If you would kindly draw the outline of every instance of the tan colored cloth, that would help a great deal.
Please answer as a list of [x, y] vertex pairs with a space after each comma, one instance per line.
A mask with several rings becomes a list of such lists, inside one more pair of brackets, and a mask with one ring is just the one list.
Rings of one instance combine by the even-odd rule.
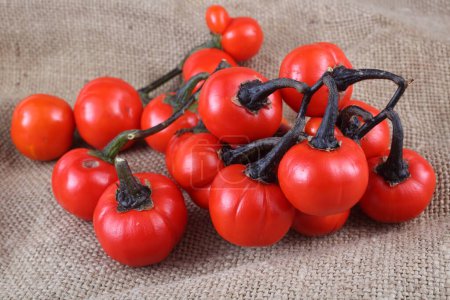
[[[371, 221], [356, 209], [343, 230], [329, 237], [310, 239], [291, 232], [279, 243], [271, 247], [257, 249], [236, 247], [224, 241], [215, 233], [207, 213], [194, 206], [188, 199], [189, 221], [185, 237], [169, 258], [158, 265], [136, 269], [120, 265], [107, 257], [96, 241], [91, 224], [67, 214], [54, 200], [51, 190], [50, 178], [54, 162], [44, 163], [31, 161], [18, 154], [10, 141], [9, 130], [13, 107], [23, 97], [38, 92], [58, 95], [73, 104], [80, 89], [87, 80], [103, 75], [118, 76], [138, 87], [173, 67], [186, 50], [209, 38], [203, 16], [208, 3], [196, 1], [121, 1], [117, 0], [75, 1], [0, 1], [0, 298], [141, 298], [259, 298], [384, 298], [450, 298], [449, 276], [450, 146], [450, 37], [450, 7], [448, 0], [434, 1], [393, 0], [297, 1], [237, 1], [225, 4], [231, 15], [251, 15], [260, 21], [265, 33], [265, 42], [259, 55], [246, 64], [272, 78], [276, 77], [281, 59], [297, 45], [319, 41], [331, 41], [341, 46], [355, 67], [382, 68], [415, 80], [397, 106], [406, 130], [406, 146], [415, 149], [428, 159], [436, 169], [438, 182], [432, 204], [419, 219], [400, 225], [380, 225]], [[142, 146], [125, 154], [134, 170], [167, 173], [162, 155]], [[381, 81], [357, 84], [353, 96], [378, 106], [385, 104], [395, 89], [391, 83]], [[285, 112], [292, 119], [293, 113]]]

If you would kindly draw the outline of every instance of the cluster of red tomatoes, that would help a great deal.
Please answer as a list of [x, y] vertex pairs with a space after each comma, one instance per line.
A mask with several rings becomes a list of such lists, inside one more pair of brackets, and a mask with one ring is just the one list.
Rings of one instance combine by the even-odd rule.
[[[231, 243], [242, 246], [268, 246], [282, 239], [290, 228], [308, 236], [326, 235], [340, 229], [347, 220], [351, 208], [358, 204], [369, 217], [380, 222], [403, 222], [418, 216], [430, 202], [435, 188], [435, 174], [430, 164], [416, 152], [403, 148], [403, 127], [394, 108], [410, 82], [397, 75], [376, 69], [353, 69], [342, 50], [332, 43], [318, 43], [301, 46], [293, 50], [283, 59], [278, 79], [269, 80], [253, 69], [238, 66], [237, 62], [249, 59], [259, 52], [263, 39], [262, 29], [254, 19], [246, 17], [231, 18], [222, 6], [210, 6], [206, 13], [206, 21], [213, 39], [189, 52], [177, 68], [138, 91], [119, 78], [99, 78], [91, 81], [80, 91], [73, 110], [65, 101], [56, 97], [42, 94], [30, 96], [17, 105], [12, 118], [11, 134], [13, 142], [21, 153], [34, 160], [51, 160], [59, 158], [53, 170], [52, 185], [55, 198], [64, 209], [78, 217], [93, 222], [95, 232], [100, 244], [108, 255], [119, 262], [132, 266], [143, 266], [163, 261], [182, 238], [187, 221], [187, 210], [179, 185], [199, 207], [209, 210], [212, 222], [219, 235]], [[144, 139], [151, 148], [165, 154], [167, 169], [177, 184], [165, 176], [152, 173], [133, 174], [125, 160], [117, 156], [119, 152], [128, 148], [138, 139]], [[352, 86], [357, 82], [371, 79], [392, 80], [398, 87], [387, 105], [381, 111], [362, 101], [352, 99]], [[143, 108], [149, 92], [181, 72], [184, 82], [178, 91], [156, 96]], [[81, 137], [95, 149], [70, 149], [75, 126]], [[282, 100], [299, 114], [291, 126], [282, 119]], [[392, 139], [386, 118], [392, 122]]]

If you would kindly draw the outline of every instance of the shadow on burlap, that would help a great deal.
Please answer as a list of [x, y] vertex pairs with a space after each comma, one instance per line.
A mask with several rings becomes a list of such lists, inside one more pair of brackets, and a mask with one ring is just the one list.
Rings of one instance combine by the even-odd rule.
[[[62, 210], [52, 196], [50, 178], [54, 162], [42, 163], [28, 160], [16, 152], [9, 138], [9, 128], [13, 107], [22, 98], [33, 93], [50, 93], [65, 98], [73, 105], [79, 90], [87, 80], [104, 75], [121, 77], [138, 87], [168, 70], [181, 58], [184, 51], [208, 38], [203, 16], [208, 3], [193, 1], [91, 1], [50, 1], [33, 3], [29, 1], [9, 1], [0, 3], [0, 275], [0, 298], [139, 298], [333, 298], [445, 298], [449, 296], [449, 239], [450, 179], [449, 175], [450, 59], [450, 7], [446, 1], [380, 1], [375, 5], [365, 1], [318, 1], [302, 4], [298, 1], [246, 1], [225, 4], [232, 15], [251, 15], [259, 20], [265, 32], [265, 42], [260, 54], [247, 64], [270, 78], [276, 77], [279, 65], [285, 54], [298, 45], [318, 41], [331, 41], [341, 46], [355, 67], [385, 69], [415, 80], [397, 106], [406, 130], [406, 146], [415, 149], [428, 159], [436, 169], [438, 183], [432, 204], [419, 219], [400, 225], [379, 225], [369, 220], [356, 209], [344, 229], [329, 237], [310, 239], [291, 232], [279, 243], [271, 247], [256, 249], [234, 247], [217, 236], [206, 213], [194, 206], [188, 199], [189, 221], [185, 238], [167, 260], [158, 265], [136, 269], [120, 265], [107, 257], [97, 243], [90, 223], [80, 221]], [[163, 156], [142, 145], [124, 154], [135, 171], [151, 171], [166, 174]], [[389, 99], [395, 88], [392, 84], [383, 81], [358, 84], [353, 96], [380, 107]], [[286, 110], [286, 115], [292, 119], [293, 113]]]

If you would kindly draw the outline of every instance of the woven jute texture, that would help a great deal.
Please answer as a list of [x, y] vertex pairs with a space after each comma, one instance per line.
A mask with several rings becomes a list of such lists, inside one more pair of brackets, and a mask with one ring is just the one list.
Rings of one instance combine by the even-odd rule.
[[[81, 221], [65, 212], [53, 198], [50, 181], [54, 161], [43, 163], [28, 160], [16, 151], [10, 140], [9, 131], [12, 111], [16, 103], [29, 94], [46, 93], [60, 96], [73, 105], [78, 92], [86, 81], [102, 75], [121, 77], [138, 88], [176, 65], [186, 50], [206, 40], [208, 36], [203, 14], [209, 3], [201, 1], [100, 0], [90, 1], [3, 1], [0, 7], [0, 298], [100, 298], [104, 299], [145, 298], [261, 299], [314, 298], [377, 298], [386, 299], [401, 298], [442, 299], [450, 297], [449, 227], [450, 195], [450, 94], [450, 5], [448, 0], [437, 1], [387, 0], [373, 2], [366, 0], [323, 1], [244, 1], [223, 3], [232, 15], [250, 15], [258, 19], [265, 33], [265, 42], [259, 55], [246, 64], [270, 78], [276, 78], [281, 59], [297, 45], [327, 40], [338, 44], [357, 68], [381, 68], [414, 80], [397, 107], [404, 123], [406, 146], [415, 149], [430, 161], [437, 173], [437, 187], [432, 203], [418, 219], [399, 225], [381, 225], [370, 221], [356, 207], [344, 229], [328, 237], [310, 239], [291, 232], [279, 244], [264, 248], [244, 248], [233, 246], [220, 238], [212, 226], [207, 212], [195, 207], [186, 197], [189, 213], [186, 235], [167, 260], [157, 265], [134, 269], [118, 264], [106, 256], [96, 241], [91, 223]], [[142, 145], [124, 154], [134, 170], [167, 173], [162, 155]], [[395, 86], [387, 81], [374, 81], [355, 85], [354, 97], [381, 107], [393, 93]], [[292, 119], [293, 113], [286, 110], [286, 115]], [[170, 83], [162, 89], [174, 88]]]

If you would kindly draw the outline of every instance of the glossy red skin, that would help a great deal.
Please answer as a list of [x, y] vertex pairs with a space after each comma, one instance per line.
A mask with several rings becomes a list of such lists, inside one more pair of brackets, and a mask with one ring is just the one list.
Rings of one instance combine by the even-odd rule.
[[[174, 170], [173, 165], [174, 159], [179, 151], [184, 151], [184, 142], [190, 138], [194, 133], [188, 132], [181, 135], [176, 135], [172, 137], [166, 150], [165, 156], [166, 164], [169, 173], [173, 178]], [[209, 193], [210, 185], [199, 188], [192, 189], [188, 188], [183, 188], [189, 195], [192, 201], [201, 208], [208, 209], [209, 197]]]
[[251, 69], [243, 67], [236, 67], [218, 71], [209, 78], [204, 85], [200, 93], [198, 110], [202, 120], [209, 131], [223, 141], [232, 144], [243, 144], [254, 140], [272, 136], [280, 126], [282, 117], [282, 103], [280, 95], [276, 92], [269, 96], [270, 105], [265, 106], [255, 114], [249, 111], [239, 103], [236, 97], [240, 85], [246, 81], [258, 79], [265, 83], [268, 80], [262, 75]]
[[390, 223], [397, 223], [407, 221], [416, 217], [422, 213], [431, 201], [436, 185], [436, 176], [433, 168], [428, 161], [417, 153], [408, 149], [403, 149], [403, 158], [408, 163], [409, 171], [411, 176], [404, 181], [394, 186], [390, 186], [383, 178], [374, 171], [377, 166], [387, 157], [388, 151], [381, 157], [371, 158], [368, 162], [370, 171], [369, 176], [369, 183], [366, 191], [360, 202], [360, 206], [363, 212], [373, 219], [379, 222]]
[[[187, 110], [184, 114], [168, 127], [161, 131], [144, 139], [148, 145], [157, 151], [164, 153], [170, 140], [179, 129], [194, 127], [198, 122], [198, 118], [196, 114]], [[172, 115], [174, 111], [172, 106], [164, 102], [166, 94], [162, 94], [150, 101], [145, 108], [141, 120], [141, 129], [147, 129], [157, 125], [168, 119]]]
[[318, 216], [325, 216], [339, 213], [348, 210], [358, 202], [364, 193], [368, 182], [368, 168], [366, 158], [360, 146], [350, 139], [345, 137], [336, 137], [342, 143], [339, 148], [329, 152], [312, 148], [307, 141], [303, 141], [290, 149], [283, 157], [278, 168], [278, 178], [281, 189], [291, 203], [299, 210], [307, 214]]
[[[322, 118], [316, 117], [309, 119], [305, 126], [305, 133], [310, 136], [315, 136], [322, 122]], [[334, 134], [336, 137], [339, 136], [343, 136], [342, 132], [335, 126], [334, 130]]]
[[95, 208], [100, 197], [108, 186], [115, 182], [117, 178], [116, 172], [114, 166], [98, 158], [92, 156], [88, 154], [88, 149], [82, 148], [78, 148], [70, 151], [60, 158], [54, 167], [52, 175], [52, 187], [54, 196], [57, 201], [65, 210], [81, 219], [88, 221], [92, 220]]
[[[360, 144], [367, 158], [369, 158], [383, 155], [390, 147], [390, 129], [387, 119], [376, 126], [367, 134], [360, 140]], [[342, 109], [348, 106], [354, 105], [362, 108], [368, 111], [373, 115], [377, 115], [380, 111], [374, 107], [362, 101], [352, 99], [343, 106]], [[364, 124], [364, 121], [359, 117], [361, 124]]]
[[[123, 131], [127, 130], [140, 128], [140, 120], [143, 108], [140, 97], [135, 89], [128, 83], [118, 78], [106, 77], [101, 77], [91, 81], [84, 86], [77, 98], [74, 108], [75, 119], [78, 131], [83, 139], [89, 144], [97, 149], [102, 149], [116, 136]], [[131, 143], [128, 143], [124, 148], [130, 147]]]
[[221, 36], [221, 43], [223, 50], [232, 56], [237, 61], [245, 61], [256, 55], [259, 51], [262, 45], [264, 37], [261, 27], [255, 19], [248, 17], [237, 17], [232, 19]]
[[191, 189], [187, 188], [185, 189], [186, 191], [189, 195], [191, 199], [195, 204], [201, 208], [206, 209], [210, 208], [209, 207], [210, 184], [199, 188]]
[[185, 140], [186, 140], [191, 136], [194, 134], [191, 132], [187, 132], [180, 135], [175, 134], [170, 140], [166, 149], [165, 156], [166, 166], [168, 170], [169, 174], [173, 175], [173, 163], [174, 157], [179, 150], [182, 149], [182, 145], [183, 145]]
[[117, 202], [115, 196], [117, 188], [116, 183], [109, 186], [102, 195], [94, 212], [94, 230], [100, 244], [105, 252], [113, 259], [123, 264], [135, 267], [145, 266], [157, 263], [163, 260], [169, 255], [184, 233], [187, 221], [187, 211], [182, 194], [173, 182], [161, 175], [152, 173], [139, 173], [134, 175], [144, 184], [149, 181], [152, 191], [151, 198], [154, 204], [153, 208], [141, 211], [133, 210], [122, 212], [117, 212]]
[[173, 158], [173, 164], [172, 168], [174, 178], [182, 187], [199, 188], [204, 186], [212, 182], [217, 174], [223, 167], [223, 163], [218, 154], [218, 152], [222, 146], [218, 138], [209, 133], [199, 133], [193, 135], [183, 143], [182, 147]]
[[193, 134], [182, 140], [180, 139], [177, 144], [172, 145], [170, 155], [166, 155], [166, 164], [171, 167], [170, 173], [174, 178], [190, 195], [193, 201], [202, 208], [208, 208], [207, 194], [210, 186], [216, 175], [224, 166], [224, 165], [218, 154], [222, 146], [218, 138], [209, 133]]
[[42, 94], [36, 94], [28, 97], [21, 101], [15, 108], [13, 113], [10, 132], [13, 143], [19, 152], [29, 158], [35, 160], [46, 161], [55, 159], [67, 152], [72, 144], [75, 123], [72, 108], [63, 100], [54, 96]]
[[291, 226], [296, 211], [283, 194], [277, 184], [265, 184], [248, 178], [244, 173], [245, 165], [231, 165], [221, 170], [213, 182], [210, 190], [209, 209], [212, 222], [219, 235], [229, 242], [241, 246], [269, 246], [279, 241], [287, 232]]
[[[205, 48], [197, 51], [190, 55], [186, 60], [183, 65], [182, 72], [183, 79], [186, 83], [191, 77], [203, 72], [212, 73], [217, 67], [222, 60], [226, 61], [233, 67], [239, 66], [230, 55], [223, 51], [215, 48]], [[203, 83], [201, 80], [196, 86], [193, 93], [197, 91]]]
[[225, 30], [231, 21], [231, 19], [228, 13], [225, 8], [219, 5], [212, 5], [207, 8], [205, 17], [206, 23], [209, 29], [212, 33], [218, 34], [222, 34]]
[[[353, 67], [342, 51], [334, 44], [322, 42], [301, 46], [291, 51], [283, 60], [280, 67], [279, 78], [290, 78], [304, 82], [311, 86], [314, 85], [328, 68], [333, 68], [339, 65], [343, 65], [348, 68]], [[328, 90], [326, 86], [323, 86], [314, 94], [307, 109], [307, 116], [314, 117], [321, 117], [324, 115], [328, 100]], [[281, 90], [283, 100], [294, 110], [298, 113], [302, 100], [302, 95], [294, 89], [290, 88]], [[343, 107], [348, 100], [349, 102], [352, 92], [352, 85], [344, 92], [339, 95], [339, 108]]]
[[303, 235], [312, 237], [321, 236], [327, 235], [335, 232], [339, 230], [343, 227], [347, 220], [351, 211], [349, 210], [337, 214], [325, 216], [314, 216], [306, 214], [296, 210], [296, 213], [292, 227], [294, 230]]

